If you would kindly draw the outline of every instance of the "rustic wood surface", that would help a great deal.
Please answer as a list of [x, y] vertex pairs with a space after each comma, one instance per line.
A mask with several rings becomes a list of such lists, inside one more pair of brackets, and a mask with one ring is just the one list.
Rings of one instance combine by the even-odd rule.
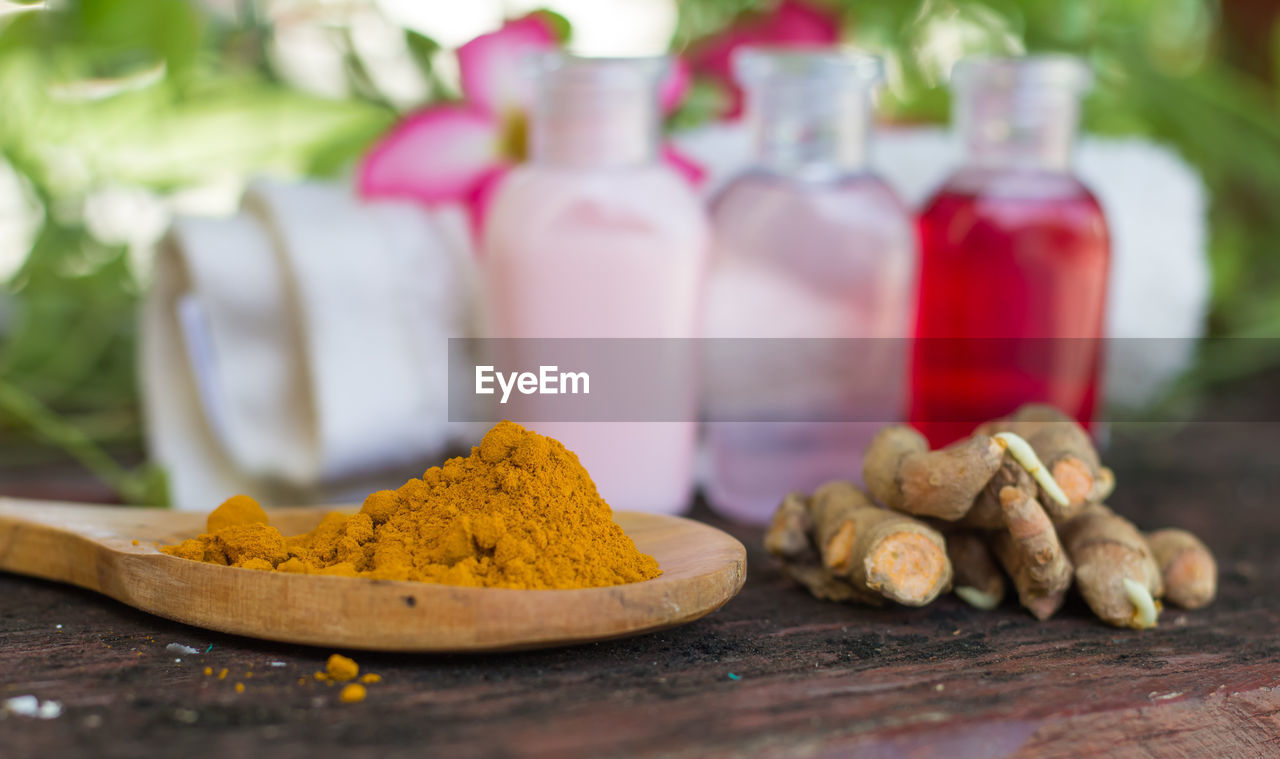
[[[0, 717], [0, 754], [6, 757], [117, 756], [232, 757], [396, 756], [617, 755], [727, 756], [994, 757], [1257, 757], [1280, 756], [1280, 535], [1280, 423], [1114, 426], [1109, 457], [1120, 483], [1112, 504], [1145, 527], [1179, 525], [1199, 532], [1221, 559], [1221, 596], [1211, 608], [1195, 612], [1166, 611], [1157, 630], [1138, 632], [1103, 627], [1076, 598], [1054, 619], [1042, 625], [1009, 604], [992, 613], [975, 612], [950, 596], [925, 609], [870, 610], [815, 602], [784, 579], [758, 547], [760, 530], [729, 526], [749, 546], [749, 578], [741, 595], [721, 610], [690, 625], [635, 638], [540, 652], [465, 656], [354, 654], [364, 670], [382, 675], [362, 704], [341, 704], [336, 689], [310, 677], [331, 651], [216, 634], [153, 617], [87, 591], [11, 575], [0, 575], [0, 697], [31, 694], [63, 703], [57, 720]], [[1259, 419], [1280, 419], [1280, 399], [1266, 386], [1238, 402], [1255, 404]], [[200, 653], [185, 656], [165, 649], [171, 642], [195, 647]]]
[[[204, 513], [0, 498], [0, 570], [68, 583], [101, 593], [143, 611], [209, 629], [275, 641], [378, 651], [449, 653], [531, 649], [616, 638], [686, 624], [719, 608], [741, 589], [746, 574], [744, 546], [736, 539], [702, 522], [678, 517], [616, 511], [615, 518], [640, 550], [658, 559], [663, 574], [648, 581], [602, 588], [544, 591], [472, 588], [437, 584], [382, 581], [247, 570], [179, 559], [157, 549], [205, 532]], [[271, 523], [289, 536], [313, 530], [328, 509], [282, 508], [269, 510]]]

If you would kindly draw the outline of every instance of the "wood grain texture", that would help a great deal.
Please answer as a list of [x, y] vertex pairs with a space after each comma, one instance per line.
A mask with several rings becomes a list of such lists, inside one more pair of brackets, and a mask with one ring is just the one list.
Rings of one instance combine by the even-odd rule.
[[[1199, 533], [1220, 558], [1220, 599], [1200, 612], [1167, 611], [1155, 630], [1139, 632], [1101, 626], [1075, 596], [1049, 623], [1037, 623], [1010, 601], [991, 613], [978, 612], [948, 596], [923, 609], [872, 610], [815, 602], [781, 575], [759, 548], [759, 530], [727, 525], [747, 545], [751, 571], [744, 590], [723, 609], [688, 625], [637, 637], [561, 649], [477, 656], [353, 654], [364, 670], [383, 675], [362, 704], [341, 705], [335, 689], [311, 679], [330, 651], [236, 637], [169, 622], [78, 589], [0, 573], [0, 699], [27, 693], [62, 701], [64, 715], [53, 721], [0, 717], [0, 756], [229, 757], [269, 755], [274, 759], [393, 757], [616, 756], [938, 757], [957, 759], [1106, 756], [1121, 759], [1253, 759], [1280, 756], [1280, 510], [1279, 423], [1190, 426], [1114, 425], [1107, 462], [1117, 470], [1119, 487], [1111, 505], [1146, 528], [1177, 524]], [[1234, 392], [1231, 400], [1258, 409], [1259, 419], [1280, 419], [1274, 384], [1254, 393]], [[196, 647], [200, 654], [179, 656], [164, 649], [172, 641]], [[230, 670], [225, 680], [202, 675], [205, 666]]]
[[[80, 586], [157, 615], [208, 629], [285, 642], [356, 649], [434, 653], [525, 649], [615, 638], [684, 624], [719, 608], [739, 591], [746, 577], [745, 550], [736, 539], [708, 525], [677, 517], [621, 512], [614, 516], [640, 550], [656, 557], [664, 573], [649, 581], [608, 587], [570, 590], [511, 590], [256, 571], [190, 561], [159, 553], [157, 548], [203, 532], [204, 514], [163, 510], [95, 506], [0, 499], [0, 569]], [[289, 535], [313, 529], [326, 510], [295, 508], [270, 511], [271, 523]]]

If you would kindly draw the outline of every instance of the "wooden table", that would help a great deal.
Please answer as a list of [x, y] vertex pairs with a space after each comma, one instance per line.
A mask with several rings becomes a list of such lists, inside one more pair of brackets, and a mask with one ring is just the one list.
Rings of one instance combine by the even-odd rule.
[[[1113, 757], [1280, 757], [1280, 475], [1280, 423], [1230, 423], [1175, 429], [1154, 425], [1113, 427], [1110, 459], [1120, 483], [1113, 505], [1146, 527], [1180, 524], [1203, 535], [1222, 561], [1221, 593], [1216, 605], [1196, 613], [1166, 612], [1158, 629], [1140, 633], [1103, 626], [1074, 598], [1057, 618], [1041, 625], [1013, 605], [982, 614], [949, 597], [924, 610], [872, 610], [816, 602], [785, 580], [759, 548], [760, 530], [730, 527], [749, 547], [750, 579], [739, 597], [713, 616], [684, 628], [643, 637], [562, 650], [476, 657], [354, 655], [364, 670], [382, 675], [362, 704], [341, 704], [336, 689], [311, 678], [330, 652], [219, 635], [153, 618], [87, 592], [0, 574], [0, 698], [31, 694], [63, 703], [59, 719], [0, 718], [0, 754], [6, 757], [119, 756], [237, 757], [270, 752], [274, 759], [344, 756], [666, 755], [699, 757], [733, 755], [907, 757], [1081, 756], [1092, 749]], [[1267, 387], [1250, 395], [1261, 419], [1280, 419]], [[179, 655], [166, 648], [172, 642], [200, 651]]]

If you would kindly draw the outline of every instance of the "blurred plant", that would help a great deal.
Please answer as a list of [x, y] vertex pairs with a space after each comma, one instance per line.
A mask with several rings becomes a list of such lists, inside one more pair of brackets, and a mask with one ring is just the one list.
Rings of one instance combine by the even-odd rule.
[[9, 166], [32, 207], [37, 233], [24, 261], [0, 294], [0, 447], [6, 464], [33, 463], [57, 451], [74, 457], [131, 502], [164, 503], [163, 477], [146, 466], [130, 472], [106, 451], [136, 451], [140, 438], [134, 360], [136, 307], [146, 271], [134, 268], [135, 246], [93, 234], [90, 207], [102, 193], [129, 187], [161, 207], [182, 190], [241, 182], [253, 172], [326, 173], [348, 164], [394, 117], [378, 98], [325, 99], [282, 85], [265, 50], [271, 29], [249, 11], [232, 20], [207, 15], [195, 4], [165, 0], [69, 0], [63, 3], [17, 8], [0, 17], [0, 101], [6, 105], [0, 124], [0, 166]]
[[[499, 30], [481, 35], [457, 48], [463, 101], [431, 104], [401, 121], [377, 143], [360, 164], [358, 182], [361, 194], [370, 198], [400, 198], [430, 203], [453, 201], [466, 203], [477, 229], [493, 190], [508, 171], [528, 157], [529, 121], [534, 98], [533, 83], [525, 68], [529, 55], [557, 50], [562, 41], [544, 14], [536, 13], [505, 23]], [[664, 81], [660, 94], [662, 110], [672, 111], [685, 96], [690, 74], [678, 60]], [[701, 181], [702, 170], [669, 146], [663, 147], [666, 160], [692, 182]]]
[[684, 53], [694, 74], [709, 79], [724, 89], [727, 95], [719, 116], [739, 117], [742, 107], [742, 95], [733, 78], [731, 60], [734, 51], [742, 45], [756, 45], [780, 47], [829, 45], [837, 42], [840, 37], [839, 14], [829, 9], [799, 0], [783, 0], [775, 7], [763, 12], [749, 10], [738, 15], [725, 27], [693, 42]]

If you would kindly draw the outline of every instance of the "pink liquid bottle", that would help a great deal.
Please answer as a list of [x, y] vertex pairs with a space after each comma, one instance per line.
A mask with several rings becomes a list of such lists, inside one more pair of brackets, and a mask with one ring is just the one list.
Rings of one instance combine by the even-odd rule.
[[1082, 61], [1066, 56], [1047, 55], [1015, 59], [976, 59], [959, 62], [953, 74], [954, 118], [966, 152], [964, 163], [923, 209], [919, 222], [922, 258], [916, 344], [913, 352], [911, 420], [937, 447], [969, 434], [978, 422], [1008, 413], [1024, 402], [1049, 402], [1089, 426], [1099, 403], [1100, 354], [1109, 263], [1108, 231], [1098, 202], [1070, 170], [1081, 95], [1090, 85], [1090, 73]]
[[[483, 272], [488, 336], [499, 338], [580, 338], [587, 359], [629, 361], [626, 338], [662, 339], [661, 344], [692, 345], [696, 332], [707, 258], [708, 228], [701, 204], [683, 179], [657, 160], [660, 129], [657, 90], [667, 62], [663, 58], [594, 59], [555, 54], [538, 61], [536, 100], [531, 123], [531, 160], [506, 177], [493, 200], [484, 231]], [[685, 509], [691, 500], [696, 442], [697, 365], [692, 361], [665, 367], [661, 377], [667, 396], [656, 421], [556, 419], [529, 421], [529, 426], [566, 444], [589, 470], [602, 496], [615, 508], [670, 514]]]
[[861, 452], [877, 428], [904, 415], [908, 337], [914, 308], [915, 240], [911, 214], [893, 192], [867, 168], [867, 143], [872, 121], [872, 91], [882, 75], [878, 58], [836, 52], [745, 49], [735, 59], [735, 74], [746, 93], [747, 116], [755, 143], [752, 166], [729, 183], [712, 203], [713, 261], [707, 313], [708, 357], [707, 493], [712, 507], [725, 515], [748, 522], [765, 523], [787, 491], [812, 489], [829, 479], [859, 479]]

